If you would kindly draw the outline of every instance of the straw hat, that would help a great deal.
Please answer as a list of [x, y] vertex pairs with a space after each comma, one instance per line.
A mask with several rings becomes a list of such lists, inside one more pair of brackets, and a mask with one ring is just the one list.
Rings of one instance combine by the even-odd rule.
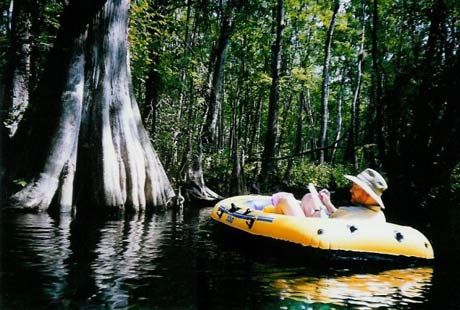
[[368, 168], [356, 176], [346, 175], [344, 177], [350, 180], [359, 186], [376, 201], [381, 208], [385, 209], [381, 196], [384, 190], [388, 188], [387, 184], [384, 178], [376, 171], [372, 169]]

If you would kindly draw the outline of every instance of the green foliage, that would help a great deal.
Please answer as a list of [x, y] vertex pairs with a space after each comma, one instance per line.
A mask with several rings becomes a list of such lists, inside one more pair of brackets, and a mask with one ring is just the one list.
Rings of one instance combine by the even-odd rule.
[[[329, 92], [329, 113], [327, 143], [332, 146], [337, 135], [340, 139], [334, 147], [334, 155], [326, 159], [327, 164], [318, 166], [318, 152], [310, 152], [318, 147], [322, 115], [322, 77], [326, 31], [332, 16], [332, 4], [336, 1], [284, 0], [285, 24], [282, 37], [277, 138], [274, 158], [289, 156], [296, 152], [309, 154], [302, 157], [292, 156], [291, 179], [284, 180], [289, 160], [278, 160], [274, 187], [281, 184], [303, 190], [309, 181], [323, 187], [344, 187], [348, 184], [342, 175], [354, 171], [350, 166], [356, 162], [356, 169], [379, 164], [399, 175], [392, 179], [405, 179], [404, 165], [417, 173], [417, 165], [410, 160], [430, 154], [418, 163], [424, 172], [427, 164], [437, 168], [449, 162], [443, 170], [447, 175], [460, 159], [459, 146], [446, 156], [445, 146], [457, 137], [459, 123], [447, 117], [458, 111], [446, 100], [446, 94], [459, 88], [455, 85], [459, 51], [460, 8], [455, 1], [378, 1], [378, 28], [373, 25], [373, 2], [358, 0], [342, 1], [332, 39]], [[272, 46], [274, 39], [273, 1], [170, 1], [136, 0], [131, 2], [129, 37], [133, 86], [140, 110], [149, 129], [155, 128], [155, 133], [151, 132], [152, 141], [171, 177], [175, 176], [188, 152], [197, 150], [211, 91], [210, 86], [215, 63], [215, 52], [224, 16], [231, 17], [233, 26], [224, 60], [224, 74], [218, 143], [205, 148], [203, 167], [206, 180], [223, 191], [227, 188], [232, 169], [231, 154], [236, 148], [242, 155], [242, 172], [248, 184], [259, 174], [267, 124], [272, 77]], [[65, 0], [36, 1], [36, 18], [33, 27], [31, 72], [34, 76], [31, 87], [33, 94], [55, 40]], [[5, 72], [8, 43], [8, 10], [10, 1], [2, 0], [0, 4], [0, 71]], [[153, 83], [158, 93], [155, 124], [153, 124], [152, 109], [145, 101], [146, 91]], [[362, 77], [357, 98], [357, 116], [352, 120], [352, 104], [358, 84], [358, 59], [364, 60], [361, 64]], [[451, 191], [460, 192], [460, 169], [457, 165], [450, 177]], [[412, 136], [425, 129], [426, 143], [410, 144]], [[437, 31], [430, 20], [434, 15], [441, 24], [437, 38], [431, 35]], [[359, 55], [363, 33], [364, 37], [364, 53]], [[358, 131], [350, 134], [354, 120]], [[378, 41], [374, 52], [373, 34]], [[24, 180], [17, 180], [14, 184], [21, 186]], [[422, 122], [416, 118], [427, 113]], [[377, 86], [381, 86], [381, 95], [377, 95]], [[381, 131], [383, 142], [376, 138]], [[383, 119], [378, 129], [378, 116]], [[411, 154], [417, 146], [420, 152]], [[433, 144], [438, 149], [429, 149]]]
[[231, 175], [232, 167], [230, 159], [230, 154], [223, 152], [216, 152], [211, 154], [205, 158], [203, 164], [203, 168], [206, 171], [205, 180], [208, 184], [213, 184], [213, 188], [220, 193], [224, 193], [227, 192], [227, 181], [230, 175]]
[[292, 169], [290, 180], [286, 180], [289, 187], [296, 188], [305, 188], [309, 183], [313, 183], [315, 186], [327, 188], [339, 188], [348, 187], [349, 181], [343, 177], [346, 174], [352, 174], [352, 169], [344, 165], [333, 166], [325, 164], [321, 165], [317, 165], [305, 160], [300, 161], [296, 161]]
[[[210, 81], [213, 69], [213, 52], [217, 42], [226, 2], [193, 1], [176, 3], [147, 0], [138, 0], [132, 3], [130, 31], [131, 64], [135, 90], [142, 108], [148, 72], [154, 69], [161, 77], [160, 94], [154, 144], [169, 171], [176, 171], [179, 163], [171, 160], [173, 153], [180, 160], [188, 149], [187, 143], [198, 139], [207, 107]], [[327, 165], [316, 166], [317, 156], [314, 152], [293, 162], [291, 180], [283, 180], [287, 164], [287, 160], [279, 160], [276, 178], [291, 187], [304, 189], [309, 181], [325, 187], [348, 187], [348, 182], [343, 177], [344, 173], [354, 172], [351, 148], [356, 155], [358, 168], [382, 163], [376, 142], [376, 118], [375, 77], [372, 50], [372, 2], [354, 0], [341, 3], [332, 42], [329, 93], [328, 143], [332, 144], [340, 128], [341, 134], [334, 157]], [[232, 171], [231, 150], [235, 125], [238, 132], [238, 148], [244, 156], [243, 173], [248, 183], [259, 173], [260, 161], [267, 124], [268, 106], [271, 83], [271, 49], [273, 41], [273, 2], [256, 0], [243, 3], [241, 10], [233, 10], [234, 27], [225, 56], [221, 127], [219, 145], [205, 150], [203, 166], [205, 178], [211, 185], [225, 189]], [[317, 1], [285, 0], [285, 27], [283, 31], [278, 120], [279, 143], [274, 157], [291, 155], [296, 148], [300, 152], [317, 148], [321, 116], [321, 89], [325, 36], [332, 14], [332, 1]], [[385, 120], [392, 114], [400, 115], [400, 123], [394, 126], [404, 131], [413, 123], [414, 108], [410, 104], [410, 98], [416, 98], [421, 82], [420, 78], [430, 26], [429, 15], [434, 2], [400, 1], [379, 1], [378, 56], [384, 97], [391, 95], [392, 86], [397, 85], [402, 73], [408, 77], [407, 87], [400, 90], [402, 100], [389, 103], [385, 108]], [[352, 122], [351, 105], [358, 80], [357, 67], [360, 56], [363, 60], [358, 107], [356, 140], [351, 142], [349, 133]], [[445, 34], [451, 37], [452, 50], [459, 47], [454, 35], [458, 29], [459, 11], [451, 1], [447, 1], [450, 27]], [[364, 27], [364, 54], [358, 56]], [[341, 128], [337, 126], [339, 101], [341, 105]], [[453, 178], [453, 189], [459, 183]]]

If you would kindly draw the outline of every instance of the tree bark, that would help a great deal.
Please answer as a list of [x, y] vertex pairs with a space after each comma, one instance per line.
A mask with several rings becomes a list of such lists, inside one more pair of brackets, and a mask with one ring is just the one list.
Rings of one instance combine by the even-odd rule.
[[232, 120], [232, 135], [231, 152], [232, 170], [231, 174], [230, 183], [229, 193], [231, 196], [240, 195], [246, 191], [244, 188], [243, 174], [240, 155], [239, 150], [239, 130], [240, 122], [238, 122], [238, 109], [237, 105], [239, 97], [238, 94], [234, 100]]
[[[304, 102], [302, 101], [304, 100], [303, 95], [303, 90], [299, 96], [299, 100], [297, 112], [296, 126], [295, 133], [295, 138], [293, 150], [292, 149], [291, 155], [298, 154], [302, 151], [302, 138], [303, 116], [303, 112], [302, 114]], [[291, 178], [291, 174], [293, 165], [293, 161], [291, 159], [288, 163], [286, 170], [284, 179], [287, 181]]]
[[[149, 51], [149, 58], [152, 60], [147, 74], [147, 78], [145, 84], [145, 96], [142, 111], [142, 117], [146, 125], [146, 128], [149, 132], [153, 140], [155, 139], [160, 92], [162, 87], [163, 80], [159, 72], [160, 58], [160, 49], [157, 47], [161, 46], [161, 38], [157, 38], [155, 31], [160, 31], [157, 29], [150, 29], [152, 38], [154, 38]], [[168, 6], [167, 0], [155, 1], [155, 2], [150, 10], [150, 14], [154, 14], [153, 22], [160, 25], [164, 23], [164, 17], [167, 13], [167, 4]]]
[[55, 205], [62, 211], [69, 211], [69, 205], [79, 201], [78, 210], [83, 212], [123, 210], [140, 211], [149, 206], [165, 205], [174, 194], [165, 173], [142, 124], [139, 110], [133, 94], [128, 64], [127, 37], [129, 0], [99, 1], [80, 1], [76, 0], [71, 2], [64, 13], [63, 24], [57, 49], [67, 54], [67, 65], [63, 66], [64, 85], [54, 108], [60, 111], [49, 147], [43, 150], [47, 153], [44, 164], [35, 178], [22, 190], [12, 196], [9, 203], [14, 207], [39, 211], [48, 209], [54, 199]]
[[8, 110], [2, 125], [6, 127], [7, 133], [10, 139], [14, 136], [29, 104], [30, 71], [31, 41], [32, 17], [32, 12], [36, 4], [34, 0], [13, 1], [13, 7], [11, 27], [10, 47], [8, 53], [8, 64], [5, 83], [4, 97], [0, 100], [6, 100], [3, 104], [4, 108]]
[[336, 128], [336, 136], [334, 142], [334, 146], [332, 150], [331, 151], [331, 161], [334, 162], [337, 149], [339, 145], [339, 140], [342, 134], [342, 126], [343, 120], [342, 109], [344, 96], [345, 74], [345, 68], [343, 68], [341, 74], [342, 78], [341, 79], [339, 95], [339, 97], [337, 105]]
[[[359, 118], [359, 109], [358, 107], [360, 95], [362, 80], [362, 66], [364, 58], [365, 29], [364, 16], [362, 18], [362, 27], [361, 40], [359, 52], [357, 60], [356, 79], [356, 83], [355, 88], [353, 94], [353, 98], [351, 106], [351, 117], [349, 145], [350, 155], [350, 159], [355, 169], [358, 169], [358, 163], [355, 149], [357, 140], [357, 135], [359, 131], [359, 126], [358, 122]], [[364, 8], [363, 9], [363, 13], [364, 14]]]
[[182, 62], [183, 66], [181, 67], [179, 84], [180, 83], [179, 93], [178, 100], [178, 109], [174, 131], [172, 137], [173, 137], [171, 145], [169, 164], [170, 165], [166, 167], [175, 167], [178, 162], [178, 146], [181, 134], [182, 128], [182, 121], [185, 107], [186, 78], [185, 74], [188, 67], [188, 63], [187, 59], [188, 57], [189, 51], [193, 45], [193, 39], [196, 28], [196, 17], [194, 20], [193, 35], [190, 34], [190, 30], [191, 8], [192, 5], [191, 0], [186, 0], [186, 4], [187, 8], [186, 13], [185, 27], [184, 42], [184, 49], [182, 53]]
[[329, 100], [329, 70], [331, 54], [331, 46], [336, 20], [336, 16], [338, 12], [340, 5], [340, 1], [336, 0], [333, 7], [333, 12], [329, 26], [327, 31], [325, 45], [324, 50], [323, 73], [322, 85], [321, 90], [321, 100], [322, 114], [320, 134], [320, 159], [319, 157], [320, 164], [323, 164], [325, 160], [325, 152], [324, 148], [327, 144], [327, 137], [329, 114], [329, 106], [328, 108]]
[[222, 106], [222, 93], [226, 51], [228, 47], [233, 30], [233, 23], [232, 8], [230, 4], [228, 5], [231, 7], [227, 7], [221, 21], [219, 38], [215, 46], [214, 53], [212, 78], [209, 93], [209, 100], [205, 123], [203, 131], [203, 141], [206, 143], [211, 143], [215, 142], [218, 134], [219, 122], [219, 117]]
[[378, 4], [378, 0], [373, 0], [372, 26], [371, 39], [372, 45], [371, 49], [372, 55], [373, 79], [373, 93], [375, 109], [375, 132], [378, 152], [380, 158], [386, 158], [385, 151], [384, 124], [384, 109], [382, 97], [382, 78], [380, 54], [378, 43], [379, 21]]
[[143, 119], [144, 119], [153, 139], [155, 138], [159, 98], [162, 80], [157, 68], [160, 60], [158, 54], [152, 52], [152, 62], [151, 67], [147, 75], [145, 96], [144, 103], [144, 108]]
[[[303, 105], [303, 108], [307, 117], [308, 125], [309, 123], [308, 138], [306, 143], [306, 147], [308, 150], [308, 143], [310, 143], [310, 149], [317, 149], [317, 143], [315, 131], [315, 120], [313, 116], [313, 111], [311, 103], [310, 89], [307, 88], [306, 90], [301, 92], [301, 101]], [[312, 157], [315, 158], [315, 156]]]
[[268, 115], [267, 130], [265, 135], [264, 150], [262, 156], [261, 183], [267, 184], [274, 168], [275, 163], [274, 159], [278, 141], [278, 124], [279, 102], [279, 84], [281, 61], [281, 43], [283, 30], [285, 26], [284, 19], [284, 0], [277, 0], [277, 4], [274, 8], [274, 25], [275, 39], [272, 45], [272, 50], [271, 73], [272, 81], [270, 91]]
[[205, 202], [214, 201], [223, 198], [206, 186], [202, 165], [203, 161], [203, 148], [201, 134], [203, 126], [203, 122], [199, 122], [198, 111], [196, 108], [196, 98], [193, 91], [194, 89], [193, 79], [190, 79], [189, 86], [189, 97], [188, 118], [187, 122], [188, 125], [185, 150], [184, 150], [182, 160], [177, 177], [183, 190], [185, 200], [191, 202]]

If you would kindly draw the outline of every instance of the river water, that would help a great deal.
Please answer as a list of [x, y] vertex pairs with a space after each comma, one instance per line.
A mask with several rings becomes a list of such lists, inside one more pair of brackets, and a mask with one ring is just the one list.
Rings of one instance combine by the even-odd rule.
[[371, 269], [330, 266], [310, 266], [273, 255], [257, 255], [250, 244], [243, 246], [216, 237], [215, 224], [209, 220], [210, 208], [187, 208], [181, 211], [170, 210], [163, 213], [100, 221], [74, 218], [69, 215], [51, 216], [47, 214], [3, 214], [1, 221], [1, 248], [0, 309], [350, 309], [414, 309], [429, 308], [460, 309], [459, 279], [457, 269], [442, 264], [401, 268], [380, 266]]

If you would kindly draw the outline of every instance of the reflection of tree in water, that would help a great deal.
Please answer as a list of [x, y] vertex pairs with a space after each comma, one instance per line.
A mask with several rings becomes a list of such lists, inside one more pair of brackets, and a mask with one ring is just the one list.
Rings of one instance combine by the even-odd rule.
[[[9, 296], [14, 302], [13, 307], [28, 308], [32, 305], [36, 307], [42, 305], [49, 305], [61, 303], [61, 298], [67, 286], [66, 277], [69, 271], [66, 261], [70, 255], [69, 225], [71, 220], [70, 216], [64, 215], [56, 217], [51, 217], [47, 214], [20, 214], [11, 216], [9, 220], [2, 223], [2, 259], [1, 266], [2, 275], [1, 296]], [[6, 308], [10, 308], [3, 300], [1, 305]], [[27, 294], [27, 298], [21, 297], [25, 293]]]
[[81, 283], [74, 283], [80, 288], [75, 297], [86, 300], [90, 305], [105, 305], [110, 308], [125, 307], [133, 303], [138, 304], [172, 305], [194, 303], [197, 294], [194, 286], [190, 283], [196, 283], [196, 270], [197, 266], [195, 244], [201, 240], [196, 230], [203, 218], [194, 214], [190, 216], [183, 216], [185, 212], [176, 212], [171, 210], [162, 214], [138, 214], [126, 219], [120, 219], [98, 223], [93, 223], [94, 227], [88, 227], [88, 223], [84, 221], [80, 222], [76, 221], [72, 231], [74, 262], [80, 266], [74, 270], [73, 278], [80, 278]]
[[79, 235], [81, 240], [75, 239], [75, 261], [80, 267], [75, 270], [74, 278], [84, 278], [83, 285], [76, 283], [80, 289], [76, 296], [86, 299], [91, 304], [103, 304], [111, 308], [127, 306], [130, 301], [130, 291], [142, 285], [142, 281], [146, 282], [154, 267], [148, 263], [158, 255], [158, 240], [161, 236], [162, 229], [157, 217], [146, 216], [142, 214], [138, 214], [129, 219], [120, 219], [103, 222], [95, 227], [88, 227], [87, 223], [79, 223], [74, 227], [79, 230], [72, 231], [72, 236]]
[[316, 273], [306, 276], [304, 267], [292, 266], [269, 257], [262, 258], [246, 253], [231, 240], [229, 245], [214, 239], [209, 220], [209, 209], [188, 209], [181, 212], [168, 211], [160, 214], [148, 214], [102, 221], [79, 218], [72, 219], [67, 214], [55, 219], [45, 214], [20, 215], [2, 222], [2, 280], [0, 305], [1, 309], [36, 308], [50, 306], [54, 308], [110, 308], [128, 307], [151, 308], [218, 308], [223, 306], [237, 309], [251, 305], [259, 305], [279, 307], [294, 304], [301, 307], [318, 304], [339, 307], [373, 307], [394, 308], [409, 307], [430, 297], [432, 268], [414, 268], [355, 274], [350, 271], [325, 269], [320, 266], [311, 266], [310, 271]]
[[278, 291], [282, 299], [286, 298], [308, 303], [317, 303], [334, 304], [340, 306], [369, 307], [393, 307], [421, 303], [425, 302], [430, 289], [433, 270], [432, 268], [409, 268], [405, 269], [389, 270], [374, 274], [355, 274], [347, 276], [325, 277], [281, 277], [274, 279], [271, 286]]

